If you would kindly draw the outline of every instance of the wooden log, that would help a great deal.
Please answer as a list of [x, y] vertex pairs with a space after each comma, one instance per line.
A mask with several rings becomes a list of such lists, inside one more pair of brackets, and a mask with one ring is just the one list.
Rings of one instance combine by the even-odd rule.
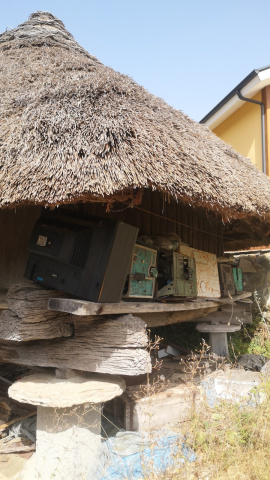
[[131, 315], [126, 315], [115, 319], [109, 318], [95, 320], [89, 318], [88, 324], [75, 321], [75, 334], [73, 338], [51, 341], [41, 341], [29, 344], [5, 345], [0, 346], [0, 358], [4, 361], [30, 366], [55, 367], [62, 369], [72, 369], [93, 372], [127, 375], [137, 375], [151, 371], [150, 355], [146, 350], [148, 339], [144, 321]]
[[148, 337], [145, 322], [141, 319], [130, 314], [121, 316], [116, 319], [106, 318], [102, 317], [98, 319], [92, 317], [89, 319], [91, 323], [86, 324], [85, 319], [78, 317], [74, 317], [74, 330], [77, 341], [91, 341], [91, 346], [103, 348], [107, 343], [111, 346], [119, 348], [146, 348], [148, 344]]
[[39, 315], [35, 323], [32, 321], [28, 322], [26, 318], [22, 319], [10, 310], [4, 310], [0, 316], [0, 339], [10, 341], [20, 342], [41, 339], [52, 339], [72, 336], [73, 332], [73, 327], [72, 318], [70, 315], [57, 317], [59, 316], [56, 315], [50, 318], [41, 319]]
[[[40, 321], [44, 321], [48, 319], [56, 318], [49, 309], [48, 311], [48, 302], [49, 298], [60, 297], [65, 293], [50, 289], [45, 289], [38, 285], [31, 286], [18, 284], [20, 285], [14, 285], [8, 290], [7, 297], [7, 302], [10, 310], [12, 310], [19, 318], [26, 319], [27, 323], [33, 322], [36, 323], [40, 317]], [[60, 312], [62, 316], [66, 315], [62, 312]]]
[[52, 312], [47, 309], [48, 300], [54, 295], [58, 297], [61, 292], [51, 290], [47, 290], [37, 285], [23, 285], [14, 285], [8, 290], [7, 299], [9, 309], [2, 312], [0, 316], [0, 339], [10, 341], [20, 342], [41, 339], [48, 339], [65, 337], [69, 337], [73, 335], [73, 327], [72, 316], [66, 313], [60, 312]]
[[253, 304], [252, 300], [250, 305], [248, 302], [248, 304], [244, 303], [246, 300], [241, 301], [241, 299], [239, 302], [235, 302], [232, 306], [232, 304], [221, 305], [223, 306], [220, 307], [222, 312], [232, 313], [232, 312], [236, 314], [249, 313], [251, 310], [251, 304]]

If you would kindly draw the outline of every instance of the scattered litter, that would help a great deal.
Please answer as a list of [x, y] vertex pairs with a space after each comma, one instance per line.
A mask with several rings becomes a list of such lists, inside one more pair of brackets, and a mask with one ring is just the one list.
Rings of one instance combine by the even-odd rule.
[[[179, 435], [172, 432], [165, 432], [161, 431], [155, 432], [150, 435], [143, 433], [124, 431], [126, 432], [118, 432], [115, 437], [109, 439], [103, 443], [98, 464], [105, 466], [97, 472], [97, 476], [98, 480], [136, 480], [143, 478], [147, 472], [151, 471], [156, 474], [164, 472], [168, 467], [176, 467], [182, 464], [187, 460], [191, 462], [195, 461], [196, 457], [195, 453], [185, 446]], [[93, 480], [89, 476], [87, 480]]]
[[257, 371], [259, 372], [265, 364], [268, 359], [264, 356], [263, 355], [251, 354], [245, 354], [238, 358], [238, 364], [242, 366], [245, 370]]
[[9, 430], [9, 437], [14, 438], [20, 438], [22, 437], [30, 439], [34, 444], [36, 440], [36, 415], [35, 415], [25, 418], [11, 426]]
[[24, 438], [20, 439], [10, 438], [12, 437], [7, 437], [1, 440], [0, 441], [0, 453], [1, 455], [5, 455], [13, 453], [19, 454], [23, 453], [34, 452], [36, 448], [35, 443], [33, 443], [29, 440]]

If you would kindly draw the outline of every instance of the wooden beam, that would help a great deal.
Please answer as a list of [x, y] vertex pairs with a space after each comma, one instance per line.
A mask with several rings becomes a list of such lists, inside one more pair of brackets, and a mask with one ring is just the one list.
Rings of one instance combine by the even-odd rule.
[[190, 310], [171, 312], [144, 313], [140, 313], [140, 317], [145, 321], [148, 327], [155, 327], [187, 322], [195, 322], [199, 319], [201, 320], [205, 316], [207, 316], [211, 312], [216, 312], [219, 307], [219, 304], [214, 307], [200, 309]]
[[75, 334], [72, 338], [48, 341], [44, 340], [14, 345], [0, 344], [0, 355], [1, 361], [30, 366], [53, 367], [64, 369], [71, 369], [92, 372], [126, 375], [137, 375], [151, 371], [151, 359], [146, 347], [149, 343], [144, 320], [130, 315], [126, 315], [116, 318], [105, 318], [83, 320], [79, 318], [74, 321]]
[[106, 303], [96, 303], [78, 299], [60, 298], [50, 298], [48, 304], [49, 310], [64, 312], [80, 316], [111, 315], [113, 314], [118, 315], [131, 313], [132, 314], [168, 312], [184, 312], [212, 308], [221, 304], [232, 303], [240, 299], [249, 297], [253, 294], [250, 292], [243, 292], [231, 298], [228, 297], [219, 299], [197, 299], [193, 301], [174, 302], [170, 303], [156, 302], [134, 302]]
[[125, 314], [129, 313], [133, 314], [161, 312], [170, 312], [194, 310], [207, 307], [216, 306], [216, 303], [212, 302], [203, 302], [195, 303], [191, 302], [175, 303], [145, 302], [131, 302], [109, 303], [97, 303], [85, 301], [86, 300], [72, 299], [53, 298], [49, 300], [48, 307], [51, 310], [65, 312], [80, 316], [97, 315]]

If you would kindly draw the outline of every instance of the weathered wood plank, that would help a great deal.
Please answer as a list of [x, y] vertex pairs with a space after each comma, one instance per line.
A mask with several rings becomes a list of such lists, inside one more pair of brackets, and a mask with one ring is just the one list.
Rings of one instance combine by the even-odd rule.
[[71, 299], [53, 298], [49, 300], [48, 308], [52, 310], [65, 312], [80, 316], [95, 315], [129, 314], [127, 313], [135, 314], [161, 312], [166, 312], [189, 311], [219, 306], [220, 305], [213, 301], [207, 302], [196, 302], [170, 303], [148, 302], [125, 302], [105, 304], [97, 303], [76, 299]]
[[151, 371], [151, 367], [148, 353], [144, 350], [140, 349], [124, 349], [109, 347], [99, 348], [92, 349], [91, 345], [77, 341], [61, 344], [57, 343], [27, 346], [23, 345], [12, 350], [10, 347], [0, 348], [0, 355], [2, 360], [12, 363], [17, 363], [28, 366], [55, 367], [64, 369], [68, 368], [72, 368], [83, 371], [134, 376], [142, 374]]
[[[221, 305], [233, 304], [236, 302], [247, 299], [252, 296], [252, 292], [244, 291], [240, 293], [237, 293], [236, 295], [229, 297], [213, 298], [215, 297], [205, 299], [205, 301], [215, 301], [215, 302], [220, 304]], [[192, 303], [200, 301], [202, 301], [202, 298], [199, 298], [192, 300]]]
[[205, 314], [205, 316], [211, 312], [216, 312], [219, 306], [214, 306], [216, 307], [185, 311], [167, 312], [145, 313], [140, 313], [140, 317], [145, 321], [148, 327], [153, 327], [162, 326], [179, 323], [189, 322], [193, 322], [198, 321], [198, 319], [202, 320]]
[[151, 362], [149, 354], [145, 348], [148, 342], [147, 334], [144, 321], [131, 315], [127, 315], [114, 319], [88, 319], [88, 324], [75, 321], [75, 334], [73, 338], [51, 341], [41, 340], [35, 343], [12, 345], [0, 345], [0, 358], [4, 361], [30, 366], [55, 367], [62, 369], [72, 369], [93, 372], [127, 375], [137, 375], [151, 371]]
[[197, 299], [196, 301], [167, 303], [157, 302], [131, 302], [109, 303], [96, 303], [78, 299], [62, 298], [50, 298], [48, 304], [49, 311], [50, 310], [65, 312], [80, 316], [97, 315], [127, 314], [129, 313], [133, 314], [163, 312], [170, 312], [189, 311], [202, 309], [206, 309], [218, 306], [222, 304], [232, 303], [242, 298], [247, 298], [251, 296], [252, 292], [242, 292], [242, 293], [233, 297], [233, 299], [228, 298], [205, 300], [207, 299]]

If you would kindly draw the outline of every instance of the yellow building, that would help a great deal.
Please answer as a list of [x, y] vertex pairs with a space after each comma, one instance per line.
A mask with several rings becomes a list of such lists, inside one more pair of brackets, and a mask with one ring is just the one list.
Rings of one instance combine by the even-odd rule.
[[245, 78], [222, 100], [199, 122], [209, 127], [216, 135], [234, 147], [238, 152], [247, 157], [256, 165], [258, 169], [270, 176], [270, 65], [253, 71]]

